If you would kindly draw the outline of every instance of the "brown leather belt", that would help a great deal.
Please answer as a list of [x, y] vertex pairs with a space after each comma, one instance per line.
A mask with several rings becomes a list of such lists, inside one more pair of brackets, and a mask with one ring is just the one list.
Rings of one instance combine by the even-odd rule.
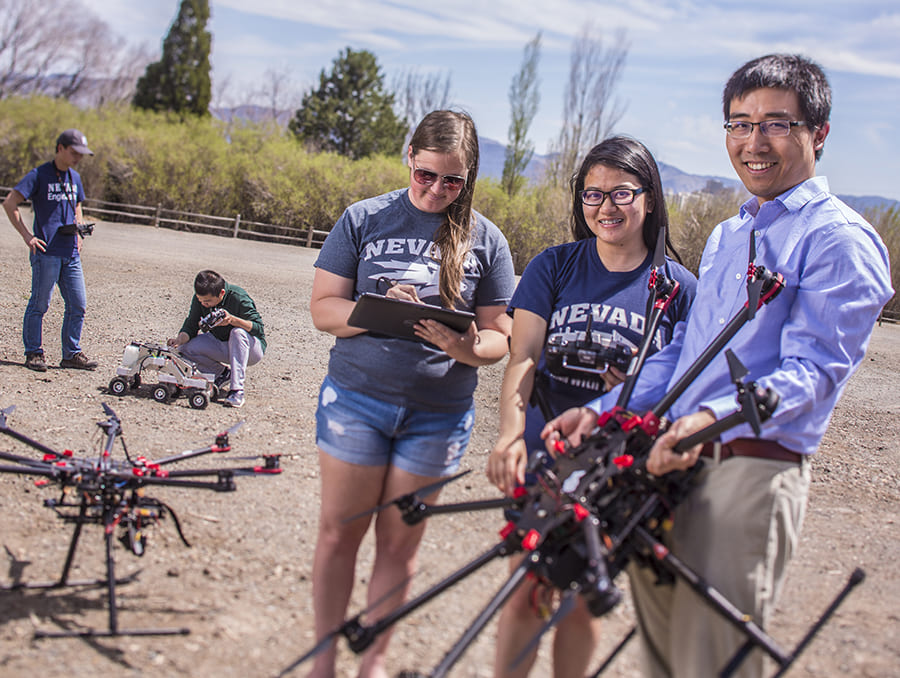
[[[738, 438], [727, 443], [723, 443], [720, 448], [719, 461], [723, 461], [732, 457], [741, 456], [790, 462], [800, 464], [804, 455], [794, 452], [771, 440]], [[701, 456], [715, 458], [715, 445], [711, 441], [702, 445]]]

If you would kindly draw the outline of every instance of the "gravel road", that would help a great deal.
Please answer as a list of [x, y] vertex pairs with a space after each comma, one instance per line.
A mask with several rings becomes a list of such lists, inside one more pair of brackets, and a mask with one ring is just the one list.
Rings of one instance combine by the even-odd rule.
[[[0, 592], [0, 676], [82, 677], [109, 676], [191, 676], [225, 678], [274, 676], [313, 645], [310, 581], [319, 492], [314, 441], [314, 407], [332, 338], [313, 329], [307, 312], [315, 252], [293, 247], [101, 222], [85, 245], [84, 260], [89, 309], [83, 337], [84, 350], [101, 364], [94, 373], [57, 369], [62, 305], [57, 293], [45, 323], [45, 348], [51, 369], [42, 375], [23, 368], [21, 319], [31, 286], [25, 246], [8, 223], [0, 227], [0, 407], [16, 406], [10, 426], [57, 449], [70, 448], [78, 454], [96, 451], [103, 401], [111, 405], [121, 419], [129, 452], [155, 458], [210, 443], [216, 434], [241, 420], [246, 423], [232, 437], [233, 456], [282, 453], [283, 475], [238, 478], [234, 494], [155, 487], [151, 494], [173, 507], [192, 548], [181, 543], [170, 519], [153, 529], [143, 558], [116, 549], [118, 574], [139, 573], [135, 582], [118, 588], [119, 628], [189, 627], [190, 635], [33, 640], [33, 631], [107, 627], [104, 590], [87, 588]], [[790, 567], [787, 588], [770, 632], [785, 647], [793, 647], [857, 566], [868, 575], [787, 675], [896, 677], [900, 665], [898, 501], [900, 497], [900, 453], [894, 443], [900, 433], [900, 326], [877, 327], [863, 367], [851, 381], [813, 466], [812, 496], [799, 554]], [[247, 404], [239, 411], [212, 404], [205, 410], [192, 410], [184, 398], [162, 405], [142, 391], [116, 399], [105, 390], [129, 341], [162, 342], [176, 332], [187, 309], [194, 273], [210, 267], [251, 292], [265, 321], [269, 350], [263, 362], [248, 371]], [[58, 579], [72, 530], [41, 504], [56, 493], [23, 476], [0, 474], [0, 583]], [[438, 662], [504, 578], [509, 563], [498, 560], [402, 621], [394, 635], [391, 670], [428, 670]], [[413, 592], [417, 594], [496, 542], [504, 518], [499, 511], [434, 517], [426, 533]], [[483, 369], [477, 395], [479, 418], [464, 468], [474, 472], [444, 490], [443, 502], [496, 497], [482, 471], [495, 432], [502, 364]], [[71, 578], [97, 578], [104, 574], [103, 538], [97, 526], [84, 529]], [[471, 646], [452, 676], [491, 676], [493, 625]], [[609, 614], [597, 666], [633, 624], [632, 610], [626, 601]], [[373, 551], [370, 536], [362, 548], [351, 611], [361, 611]], [[605, 676], [636, 676], [636, 643], [629, 644]], [[341, 675], [354, 676], [355, 656], [342, 645], [339, 661]], [[533, 675], [549, 676], [548, 651], [544, 647]], [[2, 439], [0, 450], [25, 451], [12, 440]]]

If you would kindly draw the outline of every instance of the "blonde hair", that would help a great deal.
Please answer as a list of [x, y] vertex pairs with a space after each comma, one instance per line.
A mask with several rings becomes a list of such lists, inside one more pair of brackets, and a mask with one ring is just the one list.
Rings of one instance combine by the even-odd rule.
[[472, 202], [479, 163], [478, 138], [474, 123], [469, 115], [465, 113], [447, 110], [435, 110], [426, 115], [417, 127], [411, 138], [410, 147], [413, 157], [421, 150], [445, 154], [460, 154], [467, 171], [467, 180], [456, 199], [447, 207], [445, 219], [434, 236], [434, 247], [440, 252], [441, 262], [439, 276], [439, 286], [441, 302], [445, 307], [453, 308], [457, 300], [461, 299], [461, 288], [464, 271], [464, 265], [475, 226], [475, 218], [472, 212]]

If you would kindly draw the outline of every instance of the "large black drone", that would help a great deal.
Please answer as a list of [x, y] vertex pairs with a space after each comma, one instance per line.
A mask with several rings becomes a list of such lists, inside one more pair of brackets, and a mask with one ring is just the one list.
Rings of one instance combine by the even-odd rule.
[[[77, 457], [69, 450], [59, 452], [12, 429], [6, 423], [15, 406], [0, 411], [0, 432], [43, 454], [41, 459], [0, 451], [0, 459], [10, 463], [0, 465], [0, 472], [40, 477], [35, 484], [42, 486], [53, 484], [60, 488], [59, 499], [46, 499], [44, 503], [65, 522], [75, 524], [61, 576], [57, 581], [46, 583], [22, 583], [0, 586], [0, 590], [49, 589], [77, 586], [106, 586], [108, 602], [108, 629], [53, 632], [35, 631], [35, 637], [73, 637], [168, 635], [190, 633], [187, 628], [122, 630], [117, 624], [116, 585], [133, 581], [134, 575], [116, 580], [115, 576], [114, 535], [119, 530], [119, 541], [135, 555], [143, 556], [147, 542], [146, 531], [169, 514], [183, 543], [189, 546], [176, 515], [170, 506], [144, 493], [148, 485], [227, 492], [236, 490], [235, 477], [243, 475], [264, 475], [281, 473], [279, 455], [263, 455], [259, 457], [226, 457], [231, 462], [250, 459], [262, 459], [262, 465], [196, 469], [168, 469], [175, 463], [209, 454], [222, 454], [230, 451], [229, 437], [241, 423], [217, 435], [213, 444], [151, 461], [142, 456], [131, 458], [124, 441], [120, 419], [105, 402], [102, 407], [108, 418], [97, 423], [103, 434], [102, 448], [96, 457], [87, 458]], [[85, 524], [102, 525], [105, 534], [106, 579], [70, 582], [69, 575], [82, 529]], [[125, 460], [115, 459], [112, 454], [116, 440], [121, 441]]]
[[[623, 389], [614, 409], [601, 415], [594, 430], [576, 447], [559, 442], [554, 456], [540, 451], [531, 458], [528, 471], [536, 477], [537, 483], [520, 488], [514, 497], [437, 506], [425, 504], [424, 498], [455, 477], [446, 479], [372, 510], [395, 504], [408, 524], [414, 524], [433, 514], [503, 507], [508, 522], [496, 545], [420, 595], [372, 623], [364, 622], [365, 611], [351, 618], [319, 640], [318, 644], [282, 671], [282, 677], [344, 635], [353, 652], [364, 652], [378, 635], [431, 599], [498, 557], [524, 553], [517, 567], [431, 673], [403, 672], [404, 677], [444, 677], [526, 577], [532, 575], [561, 592], [559, 606], [514, 664], [527, 654], [538, 640], [573, 608], [576, 594], [582, 596], [592, 614], [600, 617], [615, 607], [622, 597], [613, 580], [631, 562], [652, 568], [662, 582], [683, 579], [712, 607], [746, 636], [746, 642], [719, 675], [730, 676], [756, 646], [775, 660], [783, 674], [864, 574], [856, 569], [847, 584], [793, 652], [786, 652], [752, 620], [666, 548], [661, 540], [674, 508], [687, 495], [702, 462], [685, 472], [673, 472], [657, 478], [646, 471], [646, 460], [655, 439], [670, 426], [662, 416], [759, 308], [774, 299], [784, 285], [783, 277], [755, 264], [755, 244], [751, 238], [747, 302], [656, 406], [643, 414], [627, 411], [627, 405], [657, 327], [679, 288], [664, 272], [664, 236], [661, 232], [653, 264], [647, 322], [642, 344], [629, 366]], [[727, 363], [737, 391], [737, 408], [733, 414], [679, 442], [677, 451], [717, 438], [722, 432], [746, 421], [759, 436], [761, 426], [777, 407], [779, 395], [754, 383], [743, 383], [748, 372], [731, 350], [726, 351]], [[601, 364], [616, 358], [605, 348], [606, 354], [576, 356], [581, 364]], [[634, 633], [633, 629], [593, 675], [598, 677]], [[573, 351], [590, 351], [591, 336], [568, 347]]]

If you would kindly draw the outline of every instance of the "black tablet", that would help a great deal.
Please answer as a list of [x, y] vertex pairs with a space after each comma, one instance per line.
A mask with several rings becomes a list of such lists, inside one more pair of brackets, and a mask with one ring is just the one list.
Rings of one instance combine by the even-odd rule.
[[349, 325], [365, 329], [374, 333], [407, 339], [423, 341], [413, 333], [415, 323], [423, 319], [432, 319], [442, 323], [461, 333], [466, 331], [475, 317], [474, 313], [463, 311], [449, 310], [441, 307], [402, 300], [369, 293], [365, 293], [358, 298], [348, 321]]

